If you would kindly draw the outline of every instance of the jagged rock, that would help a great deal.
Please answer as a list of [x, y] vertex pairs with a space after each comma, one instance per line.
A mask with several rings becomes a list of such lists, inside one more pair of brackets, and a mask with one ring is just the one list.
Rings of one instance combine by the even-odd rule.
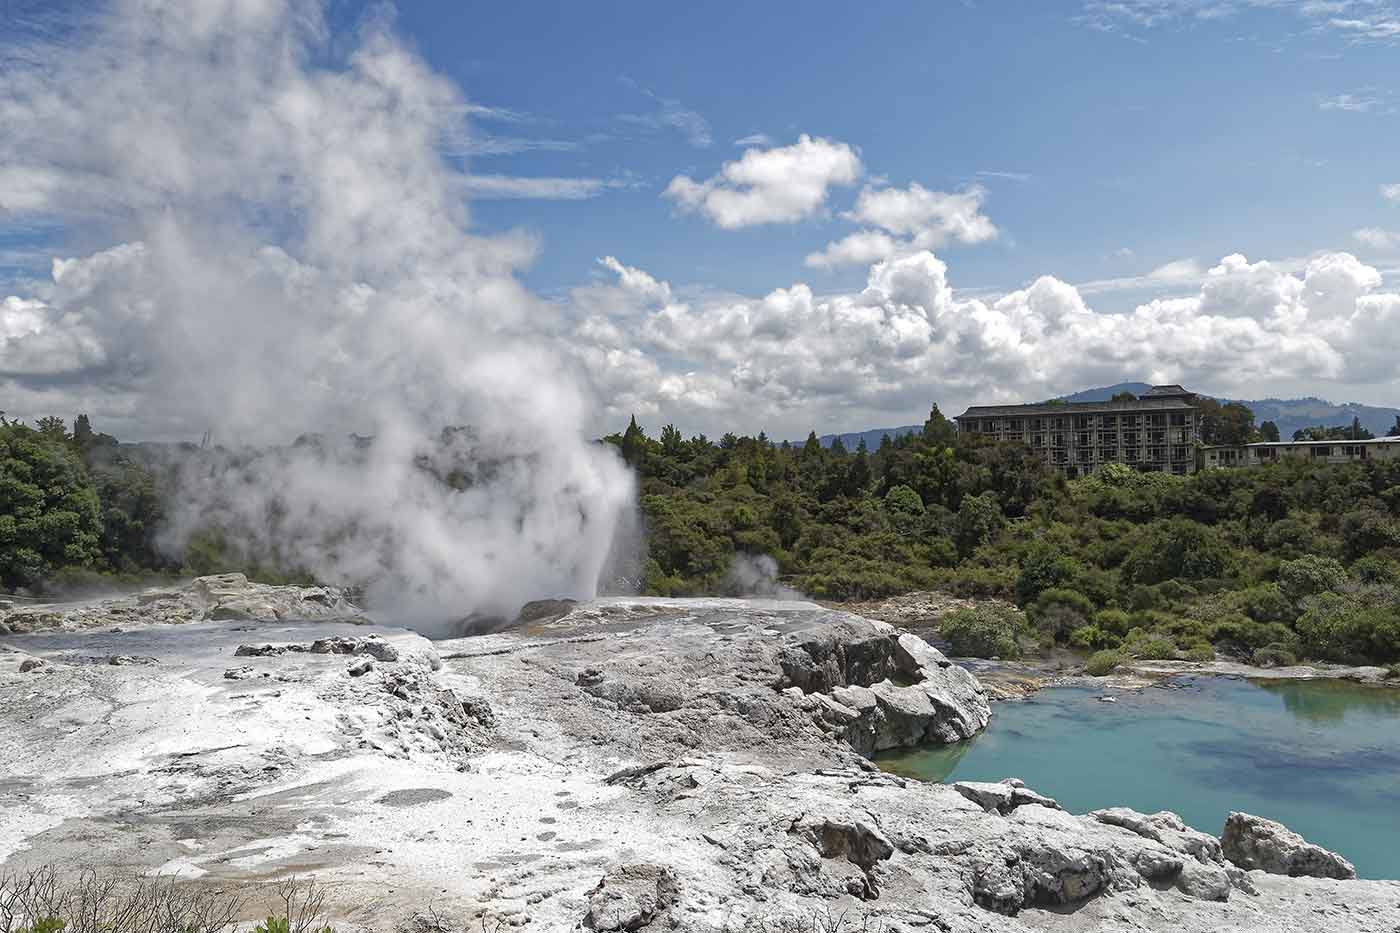
[[347, 671], [351, 677], [360, 677], [372, 671], [374, 666], [374, 661], [368, 657], [363, 657], [358, 660], [353, 662], [348, 666]]
[[4, 626], [18, 634], [51, 629], [109, 628], [114, 625], [145, 624], [179, 624], [216, 620], [267, 622], [283, 620], [365, 621], [360, 610], [349, 601], [344, 591], [331, 587], [278, 586], [250, 582], [244, 574], [236, 573], [201, 577], [182, 587], [147, 591], [135, 595], [69, 605], [0, 607]]
[[262, 657], [279, 656], [285, 654], [289, 649], [284, 646], [275, 646], [270, 644], [260, 645], [246, 645], [239, 645], [235, 651], [235, 657]]
[[38, 670], [46, 666], [46, 661], [39, 658], [29, 658], [20, 663], [19, 669], [19, 673], [27, 673]]
[[1004, 814], [1012, 810], [1012, 795], [1013, 789], [1010, 785], [1002, 783], [962, 781], [952, 785], [957, 792], [990, 813]]
[[1220, 841], [1211, 835], [1189, 828], [1177, 814], [1167, 811], [1146, 815], [1126, 807], [1115, 807], [1093, 811], [1088, 815], [1100, 822], [1125, 828], [1141, 836], [1161, 843], [1176, 851], [1190, 855], [1198, 861], [1204, 863], [1221, 861]]
[[1227, 817], [1221, 837], [1223, 855], [1241, 869], [1260, 870], [1273, 874], [1340, 879], [1356, 878], [1355, 866], [1339, 855], [1307, 841], [1280, 823], [1242, 812], [1233, 812]]
[[226, 670], [223, 674], [224, 679], [233, 680], [239, 680], [251, 678], [256, 676], [256, 671], [251, 667], [245, 666]]
[[1224, 866], [1213, 864], [1205, 864], [1189, 858], [1183, 864], [1176, 881], [1177, 888], [1189, 896], [1204, 900], [1223, 901], [1228, 900], [1232, 884], [1230, 878]]
[[601, 931], [632, 931], [647, 927], [678, 900], [680, 889], [675, 873], [667, 867], [646, 863], [621, 865], [607, 872], [588, 895], [588, 909], [583, 923], [589, 929]]
[[1036, 805], [1052, 809], [1060, 809], [1059, 804], [1054, 800], [1027, 788], [1017, 779], [1008, 779], [998, 783], [982, 782], [957, 782], [953, 784], [955, 790], [987, 811], [1004, 815], [1023, 805]]
[[570, 599], [544, 599], [529, 602], [523, 605], [517, 614], [516, 623], [521, 624], [545, 620], [552, 621], [563, 617], [573, 610], [578, 604], [576, 600]]

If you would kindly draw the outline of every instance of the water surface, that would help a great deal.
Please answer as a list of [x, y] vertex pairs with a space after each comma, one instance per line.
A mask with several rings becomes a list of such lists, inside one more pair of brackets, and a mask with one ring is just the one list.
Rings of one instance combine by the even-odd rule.
[[1181, 678], [1141, 691], [1109, 691], [1117, 703], [1100, 702], [1103, 688], [1067, 687], [1045, 689], [1026, 701], [993, 704], [993, 722], [982, 735], [958, 745], [888, 754], [879, 761], [886, 770], [927, 780], [994, 780], [1018, 776], [1075, 813], [1120, 804], [1145, 812], [1171, 809], [1196, 828], [1219, 835], [1228, 811], [1242, 810], [1279, 820], [1310, 840], [1352, 859], [1362, 877], [1400, 879], [1400, 691], [1368, 687], [1343, 681], [1252, 681], [1217, 677]]

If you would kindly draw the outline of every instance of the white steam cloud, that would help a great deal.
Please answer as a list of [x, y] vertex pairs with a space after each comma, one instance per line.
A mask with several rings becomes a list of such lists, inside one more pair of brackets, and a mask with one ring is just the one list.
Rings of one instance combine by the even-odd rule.
[[514, 275], [533, 255], [533, 243], [521, 236], [482, 237], [470, 233], [464, 198], [469, 178], [441, 155], [445, 140], [463, 140], [468, 103], [379, 23], [366, 24], [347, 53], [311, 0], [119, 0], [82, 26], [78, 43], [10, 48], [0, 83], [0, 212], [31, 223], [62, 225], [89, 245], [83, 257], [54, 262], [51, 277], [4, 301], [0, 375], [19, 403], [37, 406], [57, 387], [90, 386], [93, 416], [101, 428], [137, 422], [176, 434], [211, 428], [218, 439], [267, 444], [311, 431], [336, 439], [355, 431], [375, 437], [371, 444], [312, 443], [219, 463], [204, 459], [177, 516], [175, 535], [213, 517], [249, 548], [271, 548], [326, 577], [379, 581], [381, 600], [422, 619], [472, 611], [509, 612], [531, 597], [591, 597], [618, 522], [632, 500], [631, 478], [616, 457], [581, 434], [592, 404], [571, 359], [557, 350], [562, 325], [555, 310], [526, 291]]

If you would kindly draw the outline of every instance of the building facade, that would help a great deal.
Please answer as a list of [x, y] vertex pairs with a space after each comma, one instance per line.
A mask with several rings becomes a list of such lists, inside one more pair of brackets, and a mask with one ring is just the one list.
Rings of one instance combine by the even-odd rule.
[[1082, 403], [1056, 402], [1030, 405], [974, 406], [955, 418], [961, 433], [981, 435], [999, 441], [1025, 444], [1055, 468], [1071, 477], [1089, 474], [1106, 463], [1121, 463], [1138, 470], [1187, 474], [1197, 470], [1197, 450], [1200, 434], [1200, 417], [1195, 405], [1196, 395], [1179, 385], [1156, 386], [1136, 400]]
[[1300, 459], [1315, 463], [1335, 463], [1362, 462], [1370, 460], [1400, 460], [1400, 437], [1386, 437], [1367, 440], [1338, 440], [1265, 442], [1231, 446], [1209, 446], [1202, 449], [1202, 465], [1207, 469], [1262, 465], [1277, 462], [1282, 459]]

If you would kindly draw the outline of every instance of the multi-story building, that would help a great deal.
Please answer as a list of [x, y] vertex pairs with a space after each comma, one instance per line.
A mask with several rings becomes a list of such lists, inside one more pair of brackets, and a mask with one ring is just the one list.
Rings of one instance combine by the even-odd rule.
[[1077, 403], [1055, 402], [1028, 405], [974, 406], [955, 419], [961, 432], [985, 436], [999, 441], [1024, 443], [1057, 469], [1072, 477], [1087, 474], [1106, 463], [1122, 463], [1139, 470], [1184, 474], [1196, 471], [1201, 416], [1195, 406], [1196, 395], [1179, 385], [1161, 385], [1135, 400]]
[[1367, 440], [1337, 440], [1262, 442], [1243, 445], [1211, 446], [1202, 448], [1202, 462], [1205, 469], [1244, 466], [1255, 466], [1277, 462], [1282, 459], [1301, 459], [1316, 463], [1338, 463], [1400, 459], [1400, 437], [1384, 437]]

